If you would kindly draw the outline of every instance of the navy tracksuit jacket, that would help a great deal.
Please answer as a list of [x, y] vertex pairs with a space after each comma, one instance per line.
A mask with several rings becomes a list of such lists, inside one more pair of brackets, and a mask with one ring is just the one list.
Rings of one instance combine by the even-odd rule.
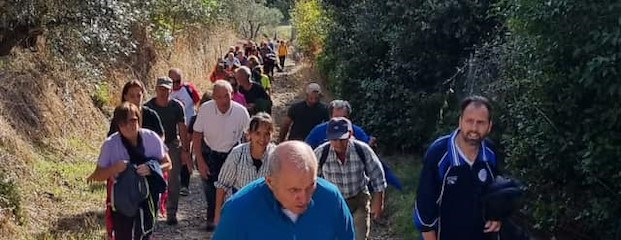
[[482, 142], [480, 152], [472, 166], [467, 163], [454, 142], [459, 132], [459, 128], [450, 135], [439, 138], [430, 146], [424, 157], [424, 164], [420, 177], [419, 185], [413, 219], [416, 226], [421, 232], [435, 230], [439, 240], [477, 240], [490, 239], [488, 235], [483, 233], [485, 221], [484, 214], [480, 197], [485, 186], [491, 183], [496, 175], [496, 157], [494, 152], [488, 147], [488, 143]]

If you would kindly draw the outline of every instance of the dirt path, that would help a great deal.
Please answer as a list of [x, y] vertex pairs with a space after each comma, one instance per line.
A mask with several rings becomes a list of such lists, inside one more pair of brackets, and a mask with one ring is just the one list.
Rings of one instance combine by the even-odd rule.
[[[175, 226], [170, 226], [165, 223], [165, 217], [160, 216], [157, 225], [157, 229], [154, 234], [155, 239], [170, 240], [187, 240], [210, 239], [212, 233], [205, 231], [207, 211], [205, 199], [200, 178], [197, 171], [194, 171], [190, 183], [190, 196], [180, 197], [180, 204], [177, 216], [179, 224]], [[273, 87], [272, 99], [274, 104], [273, 111], [273, 116], [278, 126], [282, 118], [286, 113], [287, 106], [293, 102], [295, 98], [302, 98], [302, 92], [305, 82], [300, 80], [296, 77], [303, 73], [308, 67], [301, 65], [297, 65], [292, 61], [288, 60], [286, 64], [284, 72], [276, 72]], [[279, 128], [277, 126], [275, 137], [276, 139]]]
[[[191, 178], [190, 187], [191, 195], [180, 198], [180, 204], [177, 216], [179, 221], [178, 226], [170, 226], [165, 224], [165, 218], [161, 217], [158, 220], [158, 227], [154, 234], [155, 239], [176, 240], [180, 240], [211, 239], [211, 233], [204, 230], [206, 225], [206, 204], [199, 175], [195, 170]], [[304, 98], [304, 87], [310, 82], [318, 82], [323, 86], [322, 82], [319, 78], [317, 73], [308, 65], [302, 64], [295, 64], [292, 60], [287, 60], [284, 72], [276, 72], [274, 81], [272, 84], [273, 90], [272, 94], [273, 108], [272, 115], [275, 121], [276, 127], [274, 139], [278, 137], [280, 123], [285, 115], [287, 109], [291, 103]], [[375, 240], [381, 240], [390, 239], [389, 228], [375, 224], [373, 225], [370, 239]], [[324, 95], [323, 102], [329, 102], [332, 98], [330, 93], [324, 87]]]

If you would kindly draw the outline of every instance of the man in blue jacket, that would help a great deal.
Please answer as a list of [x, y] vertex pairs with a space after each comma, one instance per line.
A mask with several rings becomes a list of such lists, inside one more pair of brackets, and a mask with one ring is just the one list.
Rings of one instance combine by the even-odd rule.
[[424, 165], [421, 171], [413, 220], [416, 226], [422, 233], [424, 240], [477, 240], [490, 239], [489, 235], [500, 230], [501, 222], [484, 219], [481, 197], [483, 189], [492, 182], [496, 175], [496, 156], [484, 139], [490, 132], [492, 127], [491, 116], [491, 105], [486, 98], [479, 96], [471, 96], [463, 100], [461, 106], [461, 115], [459, 121], [459, 128], [449, 135], [437, 139], [429, 148], [424, 157]]
[[[323, 143], [328, 142], [326, 131], [328, 123], [327, 121], [315, 126], [307, 136], [305, 142], [311, 146], [314, 149]], [[351, 111], [351, 106], [348, 101], [342, 100], [332, 100], [329, 105], [328, 108], [331, 118], [338, 117], [342, 117], [349, 118]], [[376, 139], [368, 135], [363, 129], [356, 125], [352, 123], [353, 130], [353, 134], [356, 139], [368, 144], [372, 147], [375, 143]]]
[[355, 239], [353, 220], [352, 216], [343, 197], [335, 185], [317, 177], [318, 164], [315, 155], [310, 147], [301, 141], [289, 141], [278, 145], [268, 159], [269, 173], [267, 177], [256, 180], [243, 188], [225, 203], [220, 221], [213, 236], [214, 240], [256, 239], [289, 240], [293, 239], [300, 240], [330, 239], [351, 240]]

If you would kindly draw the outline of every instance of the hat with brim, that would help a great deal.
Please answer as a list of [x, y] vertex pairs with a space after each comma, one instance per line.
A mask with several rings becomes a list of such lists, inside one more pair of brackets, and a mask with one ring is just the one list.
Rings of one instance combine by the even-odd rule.
[[321, 88], [319, 84], [315, 83], [311, 83], [307, 85], [306, 89], [306, 93], [309, 94], [315, 92], [321, 94]]
[[168, 89], [172, 89], [173, 85], [173, 80], [168, 77], [160, 77], [157, 79], [156, 86], [159, 87], [164, 87]]
[[328, 122], [327, 131], [326, 129], [327, 139], [330, 140], [334, 140], [349, 139], [351, 134], [352, 128], [351, 122], [347, 119], [343, 117], [335, 117], [337, 118], [333, 118]]

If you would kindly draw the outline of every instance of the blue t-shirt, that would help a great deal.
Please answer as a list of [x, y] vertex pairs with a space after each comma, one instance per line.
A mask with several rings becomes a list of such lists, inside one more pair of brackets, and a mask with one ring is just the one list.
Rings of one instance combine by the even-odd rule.
[[[310, 132], [304, 141], [308, 144], [314, 149], [323, 143], [328, 141], [327, 136], [327, 122], [325, 122], [315, 126]], [[365, 143], [368, 143], [370, 139], [370, 136], [366, 134], [366, 132], [357, 125], [352, 125], [353, 129], [353, 134], [356, 139]]]
[[221, 240], [255, 239], [260, 240], [266, 239], [275, 240], [305, 240], [328, 239], [351, 240], [355, 239], [353, 218], [343, 197], [336, 186], [321, 178], [317, 178], [317, 186], [307, 210], [294, 222], [283, 212], [280, 204], [276, 199], [266, 183], [265, 178], [261, 178], [247, 185], [229, 199], [224, 205], [221, 219], [212, 239]]

